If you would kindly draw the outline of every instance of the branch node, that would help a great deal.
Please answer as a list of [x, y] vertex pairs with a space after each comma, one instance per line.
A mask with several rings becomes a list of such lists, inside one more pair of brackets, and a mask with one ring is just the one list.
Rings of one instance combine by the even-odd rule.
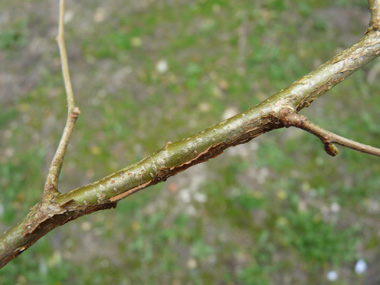
[[70, 112], [70, 116], [74, 118], [76, 118], [80, 115], [80, 111], [79, 107], [74, 107], [74, 109]]
[[334, 157], [335, 156], [338, 154], [338, 148], [332, 143], [324, 143], [324, 149], [327, 154]]

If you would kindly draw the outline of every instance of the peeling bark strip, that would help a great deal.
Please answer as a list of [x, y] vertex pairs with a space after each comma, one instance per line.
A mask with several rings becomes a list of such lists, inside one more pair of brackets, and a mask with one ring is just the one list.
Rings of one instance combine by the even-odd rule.
[[[59, 203], [65, 203], [70, 200], [74, 200], [70, 207], [77, 205], [95, 205], [99, 203], [104, 203], [116, 201], [149, 186], [156, 184], [194, 165], [205, 161], [222, 153], [226, 148], [247, 142], [255, 137], [268, 131], [280, 127], [277, 116], [269, 107], [264, 104], [257, 107], [247, 112], [240, 114], [213, 127], [205, 130], [195, 135], [174, 143], [167, 143], [162, 149], [148, 157], [137, 163], [119, 171], [94, 183], [75, 189], [68, 193], [58, 196], [55, 201]], [[269, 113], [263, 116], [262, 112]]]
[[[319, 137], [325, 145], [326, 151], [331, 155], [336, 155], [337, 151], [333, 143], [370, 153], [368, 150], [380, 154], [380, 150], [369, 146], [364, 146], [326, 131], [310, 122], [304, 117], [297, 114], [301, 109], [309, 106], [317, 98], [362, 67], [379, 56], [380, 50], [380, 0], [369, 0], [371, 12], [371, 18], [370, 27], [363, 38], [351, 47], [336, 56], [315, 70], [251, 109], [192, 136], [175, 143], [168, 143], [160, 150], [137, 163], [116, 172], [94, 183], [80, 187], [64, 194], [55, 191], [59, 170], [51, 173], [52, 181], [48, 179], [45, 198], [32, 208], [28, 216], [0, 236], [0, 269], [43, 236], [53, 229], [79, 217], [97, 211], [116, 207], [118, 201], [140, 190], [165, 180], [169, 177], [194, 165], [208, 160], [222, 153], [226, 148], [245, 143], [258, 136], [274, 129], [292, 126], [301, 128]], [[75, 108], [70, 84], [67, 84], [69, 109], [74, 110], [76, 116], [80, 110]], [[62, 60], [65, 83], [69, 83], [67, 62]], [[61, 44], [61, 52], [65, 53], [63, 42], [63, 29], [59, 40]], [[61, 28], [63, 28], [63, 12], [61, 9], [60, 18]], [[63, 160], [64, 153], [59, 157]], [[70, 115], [68, 119], [76, 117]]]

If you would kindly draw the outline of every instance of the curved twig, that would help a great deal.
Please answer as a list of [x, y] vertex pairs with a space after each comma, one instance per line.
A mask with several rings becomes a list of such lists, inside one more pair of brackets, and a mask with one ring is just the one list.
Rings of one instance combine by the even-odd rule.
[[302, 129], [318, 137], [322, 142], [324, 144], [326, 153], [332, 156], [336, 156], [338, 154], [338, 150], [335, 146], [334, 143], [348, 148], [368, 154], [380, 157], [380, 149], [351, 140], [335, 134], [322, 128], [315, 124], [311, 122], [304, 116], [291, 111], [284, 111], [282, 122], [286, 128], [291, 126]]

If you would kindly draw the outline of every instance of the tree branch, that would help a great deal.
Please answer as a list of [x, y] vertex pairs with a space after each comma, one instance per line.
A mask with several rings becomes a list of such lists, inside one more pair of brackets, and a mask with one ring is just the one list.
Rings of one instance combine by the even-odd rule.
[[380, 149], [367, 145], [360, 143], [354, 141], [340, 136], [326, 130], [314, 124], [308, 120], [305, 116], [299, 115], [293, 112], [288, 110], [283, 111], [284, 114], [281, 120], [285, 127], [293, 126], [304, 130], [318, 137], [322, 142], [325, 146], [325, 150], [329, 155], [334, 156], [338, 155], [338, 150], [335, 146], [334, 143], [365, 153], [370, 154], [376, 156], [380, 156]]
[[65, 127], [59, 144], [50, 166], [45, 184], [44, 191], [43, 200], [50, 200], [53, 196], [58, 194], [58, 181], [64, 158], [71, 135], [77, 119], [80, 113], [79, 108], [75, 106], [74, 97], [70, 77], [67, 56], [64, 38], [64, 15], [65, 1], [61, 0], [60, 3], [59, 24], [58, 35], [56, 39], [57, 41], [60, 53], [63, 77], [65, 86], [68, 106], [68, 114]]
[[[174, 143], [168, 142], [162, 149], [140, 161], [91, 184], [80, 187], [64, 194], [55, 193], [33, 207], [27, 217], [10, 229], [0, 237], [0, 268], [29, 247], [48, 232], [55, 228], [79, 217], [96, 211], [115, 207], [118, 201], [138, 191], [163, 181], [181, 171], [221, 154], [226, 148], [247, 142], [260, 135], [275, 129], [284, 127], [284, 112], [291, 112], [295, 113], [310, 105], [313, 101], [356, 71], [379, 56], [380, 52], [380, 32], [376, 29], [371, 29], [356, 44], [340, 53], [310, 73], [251, 109], [246, 111], [190, 137]], [[60, 26], [62, 30], [60, 34], [63, 40], [63, 0], [61, 2]], [[61, 60], [66, 84], [68, 73], [67, 62]], [[69, 126], [74, 125], [76, 117], [74, 112], [74, 116], [68, 116]], [[61, 57], [67, 61], [64, 48], [60, 44]], [[378, 10], [378, 1], [370, 1], [371, 6]], [[59, 174], [61, 164], [57, 163], [56, 170], [50, 172]], [[68, 97], [69, 107], [74, 105], [74, 101]], [[63, 142], [63, 155], [68, 142]], [[67, 133], [71, 134], [72, 127], [68, 127]], [[59, 147], [57, 153], [61, 151]], [[62, 155], [58, 160], [62, 160]]]

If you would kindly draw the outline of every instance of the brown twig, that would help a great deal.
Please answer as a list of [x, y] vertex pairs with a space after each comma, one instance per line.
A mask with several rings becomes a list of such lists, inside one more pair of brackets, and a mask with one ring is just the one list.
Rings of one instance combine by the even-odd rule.
[[49, 169], [44, 189], [44, 201], [58, 192], [58, 180], [66, 151], [73, 129], [80, 112], [79, 108], [75, 106], [74, 97], [70, 77], [67, 56], [64, 39], [64, 14], [65, 2], [64, 0], [60, 0], [59, 27], [56, 41], [57, 41], [60, 53], [63, 77], [65, 86], [68, 105], [68, 115], [65, 127], [59, 144]]
[[324, 144], [326, 153], [332, 156], [336, 156], [338, 154], [338, 150], [334, 144], [334, 143], [339, 145], [353, 149], [358, 151], [376, 156], [380, 156], [380, 149], [351, 140], [335, 134], [320, 127], [316, 125], [309, 121], [306, 117], [291, 111], [285, 111], [284, 115], [281, 120], [285, 127], [293, 126], [304, 130], [318, 137], [322, 142]]
[[380, 1], [378, 0], [368, 0], [371, 13], [371, 17], [369, 30], [379, 30], [380, 28]]

